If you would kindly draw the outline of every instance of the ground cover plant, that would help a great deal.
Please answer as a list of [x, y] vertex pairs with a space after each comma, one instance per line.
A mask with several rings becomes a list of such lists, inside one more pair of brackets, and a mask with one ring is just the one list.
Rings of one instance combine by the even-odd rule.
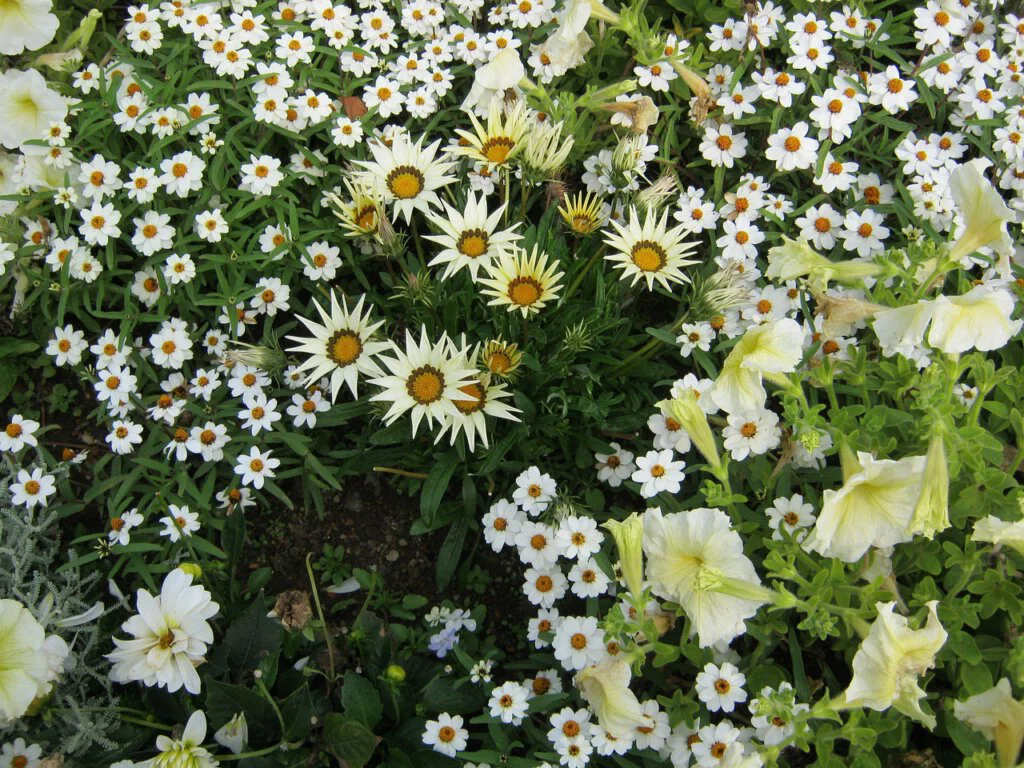
[[536, 0], [204, 2], [85, 6], [14, 0], [0, 4], [0, 400], [0, 767], [207, 768], [211, 766], [668, 766], [1018, 766], [1024, 741], [1024, 532], [1020, 222], [1024, 208], [1024, 19], [1012, 4], [953, 0], [901, 3]]

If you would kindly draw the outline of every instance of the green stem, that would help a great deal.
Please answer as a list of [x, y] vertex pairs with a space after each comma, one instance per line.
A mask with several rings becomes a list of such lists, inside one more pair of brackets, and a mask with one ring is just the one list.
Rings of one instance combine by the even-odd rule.
[[258, 750], [240, 753], [238, 754], [218, 755], [216, 759], [219, 762], [242, 760], [269, 755], [279, 751], [288, 750], [301, 745], [298, 743], [291, 743], [282, 741], [277, 744]]
[[566, 290], [561, 299], [560, 304], [564, 304], [575, 292], [594, 266], [599, 260], [607, 249], [607, 244], [602, 243], [600, 247], [594, 252]]
[[308, 576], [318, 616], [324, 631], [330, 670], [330, 676], [328, 679], [328, 689], [331, 686], [336, 678], [335, 663], [333, 650], [333, 646], [323, 611], [311, 563], [311, 557], [312, 553], [307, 553], [305, 561]]
[[286, 730], [286, 725], [282, 714], [274, 698], [270, 693], [261, 679], [256, 679], [257, 688], [262, 696], [267, 700], [274, 712], [278, 720], [282, 738], [284, 737]]

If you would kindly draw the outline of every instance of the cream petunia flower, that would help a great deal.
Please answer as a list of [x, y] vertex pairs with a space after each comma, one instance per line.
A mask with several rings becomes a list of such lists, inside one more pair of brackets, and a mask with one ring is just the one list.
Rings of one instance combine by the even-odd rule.
[[510, 47], [499, 50], [489, 62], [479, 67], [474, 74], [474, 80], [469, 92], [461, 105], [462, 110], [471, 111], [479, 115], [487, 115], [493, 101], [500, 100], [509, 89], [517, 89], [519, 82], [525, 77], [525, 70], [518, 51]]
[[383, 372], [374, 360], [374, 356], [391, 346], [387, 342], [370, 340], [385, 321], [372, 322], [369, 307], [363, 312], [365, 296], [361, 296], [351, 311], [344, 296], [341, 306], [332, 290], [330, 314], [326, 312], [318, 302], [313, 302], [324, 324], [318, 324], [301, 316], [297, 316], [314, 337], [287, 336], [286, 338], [299, 343], [287, 351], [310, 356], [295, 369], [300, 372], [309, 371], [303, 383], [308, 386], [330, 373], [332, 403], [344, 384], [348, 386], [354, 398], [358, 398], [357, 387], [359, 375], [382, 376]]
[[384, 418], [385, 424], [391, 424], [406, 412], [411, 411], [413, 436], [424, 417], [431, 427], [435, 421], [443, 425], [446, 419], [460, 414], [455, 400], [473, 402], [475, 396], [464, 393], [463, 388], [471, 386], [476, 380], [476, 372], [467, 366], [464, 358], [457, 355], [449, 338], [445, 335], [435, 344], [430, 343], [424, 326], [418, 343], [407, 328], [404, 352], [397, 344], [392, 344], [393, 357], [381, 356], [380, 361], [391, 373], [369, 381], [382, 390], [370, 400], [392, 402]]
[[1021, 330], [1022, 320], [1010, 320], [1016, 303], [1008, 290], [979, 284], [966, 294], [949, 298], [941, 295], [934, 300], [932, 321], [928, 336], [928, 344], [949, 354], [959, 354], [970, 350], [989, 351], [1003, 347]]
[[1017, 764], [1017, 759], [1024, 741], [1024, 703], [1013, 697], [1010, 682], [1007, 678], [1002, 678], [995, 686], [962, 702], [958, 701], [954, 703], [954, 714], [956, 718], [966, 723], [983, 734], [987, 738], [995, 742], [997, 758], [1000, 768], [1008, 768]]
[[383, 192], [385, 201], [394, 206], [393, 220], [400, 214], [409, 222], [414, 210], [427, 211], [439, 203], [437, 190], [453, 182], [454, 178], [447, 174], [452, 164], [436, 158], [441, 141], [437, 141], [424, 148], [422, 136], [415, 144], [407, 134], [401, 134], [395, 138], [391, 147], [379, 141], [371, 141], [368, 145], [373, 159], [369, 161], [355, 161], [364, 168], [357, 176], [372, 188], [380, 188]]
[[992, 515], [988, 515], [975, 523], [971, 537], [973, 541], [991, 543], [995, 545], [1006, 545], [1024, 556], [1024, 520], [1013, 522], [1004, 521]]
[[52, 0], [5, 0], [0, 6], [0, 54], [7, 56], [19, 55], [25, 50], [34, 51], [41, 48], [53, 40], [59, 25], [58, 19], [52, 12]]
[[541, 252], [535, 244], [531, 253], [517, 248], [514, 253], [505, 253], [486, 268], [488, 277], [478, 280], [484, 286], [483, 295], [491, 297], [490, 306], [505, 306], [509, 312], [520, 311], [524, 317], [538, 312], [548, 302], [556, 298], [561, 288], [560, 282], [565, 272], [557, 271], [558, 261], [549, 262], [547, 253]]
[[857, 456], [857, 463], [839, 491], [829, 490], [824, 491], [822, 508], [813, 530], [803, 544], [805, 549], [848, 562], [855, 562], [872, 547], [881, 548], [894, 546], [912, 539], [908, 529], [921, 493], [926, 463], [926, 456], [912, 456], [897, 460], [878, 460], [868, 453], [860, 452]]
[[756, 614], [758, 607], [769, 600], [771, 593], [762, 587], [753, 565], [743, 552], [743, 543], [738, 533], [732, 529], [729, 518], [722, 510], [702, 508], [664, 515], [659, 508], [646, 509], [643, 521], [643, 549], [647, 557], [647, 576], [655, 596], [678, 603], [692, 623], [702, 647], [730, 641], [745, 631], [745, 621]]
[[524, 141], [528, 139], [531, 117], [529, 109], [524, 100], [519, 100], [513, 105], [507, 108], [502, 100], [494, 100], [489, 105], [486, 127], [471, 113], [467, 113], [473, 126], [473, 132], [458, 129], [454, 132], [460, 137], [459, 143], [446, 151], [457, 157], [467, 157], [476, 162], [484, 163], [493, 171], [507, 166], [522, 151]]
[[10, 69], [0, 75], [0, 114], [4, 115], [0, 123], [0, 144], [9, 149], [16, 149], [26, 141], [45, 138], [52, 123], [60, 123], [65, 119], [68, 110], [66, 101], [62, 96], [49, 88], [45, 79], [39, 72], [33, 69], [22, 71]]
[[800, 361], [803, 351], [803, 329], [793, 319], [785, 318], [750, 327], [729, 353], [710, 393], [712, 400], [723, 410], [730, 414], [746, 410], [758, 410], [763, 409], [767, 395], [761, 379], [766, 375], [772, 376], [792, 372]]
[[617, 269], [623, 269], [622, 279], [631, 279], [630, 285], [635, 285], [641, 278], [645, 280], [648, 290], [653, 290], [655, 280], [668, 291], [671, 282], [682, 283], [690, 281], [681, 268], [698, 262], [683, 258], [696, 247], [696, 243], [683, 241], [684, 231], [681, 225], [667, 229], [667, 210], [658, 219], [655, 212], [649, 209], [642, 224], [635, 208], [630, 208], [628, 223], [624, 226], [613, 220], [609, 222], [615, 231], [606, 233], [605, 243], [610, 246], [611, 252], [605, 257]]
[[[992, 163], [986, 159], [979, 158], [957, 166], [950, 175], [950, 191], [957, 211], [963, 219], [964, 227], [950, 248], [949, 257], [957, 263], [982, 247], [991, 246], [1001, 255], [1008, 255], [1012, 250], [1012, 242], [1007, 232], [1006, 224], [1015, 220], [1014, 214], [997, 190], [984, 176], [984, 172]], [[1007, 273], [1010, 267], [1007, 261], [1004, 268]]]
[[423, 238], [442, 245], [444, 249], [429, 262], [429, 266], [446, 265], [441, 279], [445, 279], [464, 269], [469, 270], [473, 282], [477, 280], [479, 269], [513, 250], [515, 242], [522, 238], [515, 232], [518, 222], [508, 229], [499, 229], [499, 223], [506, 207], [502, 205], [489, 215], [485, 195], [476, 197], [471, 191], [467, 198], [465, 211], [461, 212], [442, 201], [445, 215], [428, 214], [428, 220], [442, 232], [438, 235], [428, 235]]
[[896, 602], [876, 603], [878, 615], [853, 659], [853, 677], [847, 690], [833, 702], [836, 707], [865, 707], [882, 712], [892, 706], [905, 715], [934, 729], [935, 717], [921, 710], [920, 701], [926, 694], [918, 685], [918, 677], [934, 666], [935, 657], [944, 644], [948, 635], [939, 621], [936, 611], [938, 601], [927, 602], [928, 614], [925, 626], [918, 630], [909, 629], [906, 618], [893, 613]]
[[46, 638], [44, 629], [24, 605], [14, 599], [0, 599], [0, 726], [22, 716], [35, 699], [46, 692], [49, 674], [49, 663], [44, 644]]
[[621, 739], [630, 739], [637, 728], [645, 724], [644, 713], [638, 700], [630, 688], [631, 670], [629, 663], [621, 658], [611, 658], [601, 663], [586, 667], [577, 674], [574, 682], [602, 728], [607, 732]]

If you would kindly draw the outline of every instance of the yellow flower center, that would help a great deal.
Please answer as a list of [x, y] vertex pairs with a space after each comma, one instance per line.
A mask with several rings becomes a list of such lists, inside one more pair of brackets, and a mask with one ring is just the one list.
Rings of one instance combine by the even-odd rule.
[[396, 198], [403, 199], [410, 199], [415, 197], [423, 191], [424, 183], [424, 176], [419, 170], [411, 166], [399, 166], [390, 172], [385, 180], [389, 189]]
[[638, 241], [632, 248], [630, 256], [636, 267], [645, 272], [658, 272], [664, 267], [667, 261], [667, 255], [664, 249], [657, 243], [647, 240]]
[[456, 247], [459, 252], [468, 257], [474, 259], [482, 255], [487, 251], [488, 245], [488, 235], [484, 230], [478, 229], [474, 229], [463, 232], [460, 236]]
[[444, 373], [433, 367], [428, 365], [415, 369], [409, 376], [406, 384], [408, 393], [418, 404], [428, 405], [440, 399], [443, 393], [445, 385]]
[[327, 344], [327, 356], [336, 364], [341, 367], [347, 366], [355, 361], [362, 352], [362, 343], [357, 333], [350, 330], [338, 330], [329, 340]]
[[491, 164], [499, 164], [504, 163], [515, 146], [515, 142], [511, 138], [504, 136], [490, 138], [482, 144], [480, 152]]
[[462, 393], [473, 398], [472, 400], [453, 400], [454, 404], [459, 411], [464, 414], [471, 414], [476, 412], [482, 410], [485, 404], [485, 391], [480, 383], [475, 382], [459, 388]]
[[519, 277], [512, 280], [509, 284], [507, 294], [513, 303], [525, 307], [533, 305], [541, 298], [543, 291], [541, 284], [533, 278], [529, 277]]

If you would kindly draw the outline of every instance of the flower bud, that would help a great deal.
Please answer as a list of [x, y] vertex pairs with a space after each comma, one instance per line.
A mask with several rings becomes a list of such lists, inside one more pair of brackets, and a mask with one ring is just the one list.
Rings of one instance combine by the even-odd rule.
[[215, 732], [214, 738], [216, 742], [236, 755], [242, 752], [248, 739], [248, 728], [245, 713], [241, 712], [236, 714], [223, 726]]
[[195, 563], [187, 562], [179, 565], [178, 568], [192, 577], [194, 581], [198, 581], [202, 576], [203, 572], [201, 566]]
[[707, 419], [707, 415], [697, 402], [696, 395], [691, 392], [684, 392], [681, 397], [659, 402], [657, 406], [663, 410], [667, 409], [671, 415], [682, 427], [708, 463], [716, 470], [720, 468], [722, 464], [718, 451], [716, 442]]
[[615, 541], [620, 564], [627, 587], [634, 598], [639, 599], [643, 591], [643, 552], [642, 548], [643, 530], [643, 520], [639, 513], [635, 512], [623, 521], [610, 520], [604, 523], [602, 527], [609, 531]]
[[391, 683], [395, 685], [400, 685], [406, 680], [406, 671], [401, 665], [393, 664], [387, 667], [385, 671], [385, 678]]
[[949, 472], [942, 433], [938, 429], [931, 437], [927, 454], [922, 490], [908, 528], [910, 534], [921, 534], [930, 539], [950, 526], [948, 497], [949, 487]]

